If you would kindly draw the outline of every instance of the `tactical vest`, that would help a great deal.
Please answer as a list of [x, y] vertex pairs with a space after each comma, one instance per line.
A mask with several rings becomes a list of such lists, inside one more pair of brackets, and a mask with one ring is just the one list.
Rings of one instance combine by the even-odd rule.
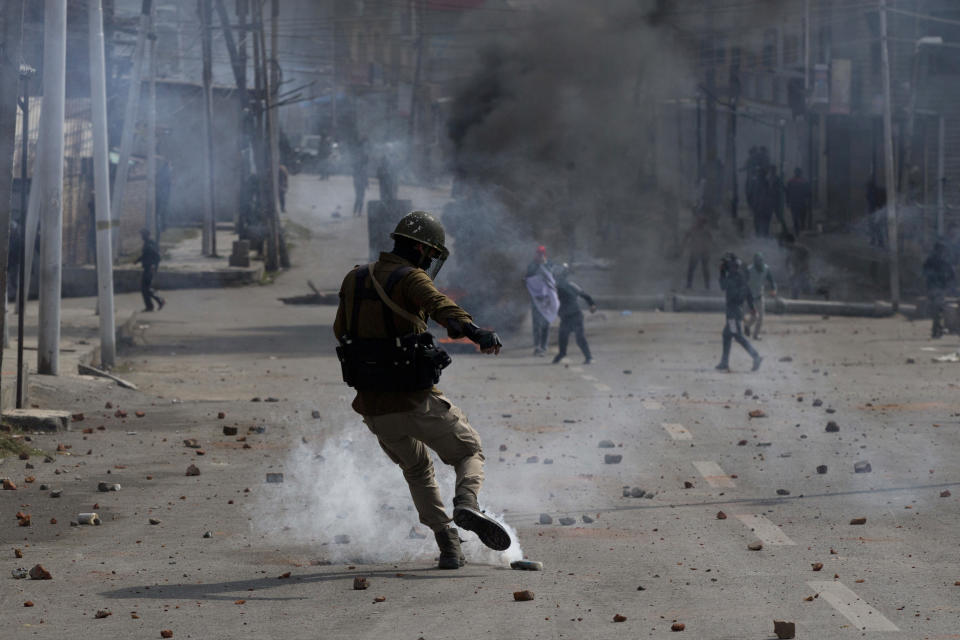
[[[338, 338], [340, 343], [336, 350], [345, 383], [359, 391], [406, 392], [429, 389], [439, 382], [442, 370], [452, 362], [449, 355], [439, 347], [430, 332], [412, 333], [400, 336], [394, 321], [395, 313], [387, 303], [396, 285], [414, 269], [409, 266], [402, 266], [392, 272], [383, 288], [384, 297], [374, 287], [366, 288], [366, 278], [374, 278], [369, 264], [357, 268], [345, 335]], [[383, 338], [360, 338], [358, 334], [361, 300], [375, 300], [382, 308], [384, 325], [388, 336]]]

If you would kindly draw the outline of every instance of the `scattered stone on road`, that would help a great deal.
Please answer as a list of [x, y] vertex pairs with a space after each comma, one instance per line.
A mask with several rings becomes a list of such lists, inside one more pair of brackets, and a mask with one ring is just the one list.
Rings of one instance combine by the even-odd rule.
[[716, 519], [720, 520], [724, 520], [728, 518], [726, 513], [722, 511], [718, 511], [716, 514]]
[[422, 533], [414, 526], [412, 526], [408, 534], [408, 539], [426, 539], [426, 534]]
[[117, 483], [100, 482], [98, 485], [98, 491], [103, 492], [116, 492], [121, 490], [121, 485]]
[[236, 436], [238, 432], [238, 427], [234, 426], [223, 426], [222, 431], [224, 436]]
[[869, 461], [859, 461], [854, 463], [854, 469], [855, 473], [868, 473], [872, 471], [872, 467]]
[[819, 407], [823, 405], [823, 401], [821, 399], [817, 398], [812, 402], [812, 406], [815, 407]]
[[849, 524], [852, 525], [865, 525], [867, 520], [866, 517], [857, 517], [852, 519], [851, 519]]
[[353, 581], [353, 590], [365, 590], [369, 587], [369, 583], [367, 579], [368, 578], [356, 576]]
[[613, 622], [618, 623], [627, 621], [627, 617], [623, 615], [618, 613], [613, 616]]
[[684, 489], [690, 489], [694, 488], [694, 484], [690, 481], [684, 481]]
[[542, 512], [539, 516], [539, 524], [543, 525], [547, 525], [552, 524], [553, 520], [552, 516]]
[[34, 580], [48, 580], [52, 579], [51, 573], [40, 564], [34, 565], [34, 567], [30, 569], [29, 574], [30, 578]]
[[161, 630], [160, 633], [161, 638], [170, 639], [168, 638], [173, 638], [173, 631], [168, 629], [164, 629], [166, 630]]
[[816, 572], [821, 571], [823, 567], [823, 563], [821, 562], [811, 563], [812, 570]]
[[158, 525], [162, 523], [162, 520], [161, 520], [157, 518], [149, 518], [149, 524], [154, 525]]
[[604, 464], [619, 464], [622, 460], [622, 454], [606, 454], [604, 457]]
[[681, 632], [685, 630], [685, 623], [675, 622], [671, 625], [671, 631], [676, 632]]
[[774, 620], [774, 632], [779, 640], [789, 640], [795, 638], [795, 622], [780, 621]]
[[283, 473], [266, 473], [266, 483], [284, 483], [284, 477]]
[[185, 474], [187, 476], [199, 476], [200, 472], [199, 468], [195, 465], [192, 464], [187, 467]]
[[756, 409], [749, 411], [748, 415], [750, 419], [760, 418], [764, 418], [768, 416], [763, 410], [759, 409]]
[[534, 594], [531, 590], [513, 591], [513, 596], [515, 601], [530, 601], [534, 600]]
[[752, 551], [757, 551], [762, 550], [763, 546], [762, 542], [756, 541], [755, 542], [749, 543], [747, 546], [748, 549]]
[[789, 490], [780, 488], [776, 490], [777, 495], [784, 496], [790, 495], [791, 492]]
[[566, 526], [570, 526], [576, 523], [576, 519], [571, 517], [560, 517], [558, 521], [561, 525]]
[[598, 448], [615, 448], [615, 444], [613, 441], [609, 440], [601, 440], [598, 444]]
[[593, 523], [594, 522], [594, 518], [593, 518], [588, 515], [583, 515], [582, 517], [582, 521], [587, 524]]
[[102, 609], [104, 610], [98, 610], [95, 615], [95, 618], [100, 619], [106, 618], [112, 615], [112, 612], [108, 610]]
[[827, 424], [825, 430], [826, 432], [831, 433], [839, 432], [839, 427], [836, 422], [831, 420]]
[[539, 462], [539, 460], [538, 456], [531, 456], [526, 459], [526, 463], [531, 464], [533, 464]]
[[637, 487], [633, 487], [630, 491], [630, 497], [637, 498], [642, 498], [647, 493], [644, 489]]
[[951, 492], [948, 490], [944, 490], [940, 493], [940, 497], [943, 498], [951, 497]]
[[818, 465], [816, 468], [816, 472], [819, 474], [826, 474], [828, 470], [828, 469], [827, 465]]
[[201, 447], [199, 441], [195, 438], [189, 438], [183, 440], [185, 447], [197, 449]]

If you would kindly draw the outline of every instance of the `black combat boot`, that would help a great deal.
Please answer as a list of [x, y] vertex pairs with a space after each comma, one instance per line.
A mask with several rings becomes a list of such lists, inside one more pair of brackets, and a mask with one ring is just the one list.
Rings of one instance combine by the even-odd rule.
[[463, 529], [476, 533], [484, 545], [497, 551], [507, 550], [511, 544], [510, 536], [506, 529], [492, 518], [481, 511], [474, 496], [455, 498], [454, 502], [453, 519], [456, 525]]
[[453, 527], [435, 532], [435, 538], [440, 551], [438, 566], [439, 569], [459, 569], [464, 565], [465, 559], [462, 553], [460, 543], [459, 533], [457, 529]]

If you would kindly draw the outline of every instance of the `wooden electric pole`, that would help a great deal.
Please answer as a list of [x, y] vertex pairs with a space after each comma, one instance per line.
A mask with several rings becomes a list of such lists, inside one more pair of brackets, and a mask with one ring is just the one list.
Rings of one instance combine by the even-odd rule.
[[202, 75], [204, 108], [203, 115], [205, 144], [204, 181], [205, 190], [203, 206], [202, 249], [205, 256], [216, 257], [215, 183], [214, 170], [212, 68], [212, 9], [211, 0], [199, 0], [199, 9], [201, 26], [202, 54]]

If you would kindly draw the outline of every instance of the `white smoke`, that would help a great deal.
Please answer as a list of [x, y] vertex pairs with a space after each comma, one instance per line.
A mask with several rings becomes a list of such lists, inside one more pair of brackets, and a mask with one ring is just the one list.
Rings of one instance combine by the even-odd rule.
[[[253, 505], [252, 521], [255, 532], [279, 543], [315, 545], [318, 559], [336, 564], [347, 563], [369, 564], [394, 562], [431, 561], [439, 555], [432, 530], [420, 524], [401, 471], [381, 450], [375, 438], [357, 416], [343, 409], [337, 426], [317, 443], [299, 443], [290, 451], [282, 468], [284, 479], [283, 484], [266, 484]], [[464, 553], [469, 563], [501, 565], [523, 558], [516, 531], [499, 515], [488, 510], [510, 533], [512, 544], [505, 552], [496, 552], [484, 546], [473, 532], [461, 530]], [[434, 456], [434, 464], [441, 492], [448, 504], [453, 495], [454, 472]], [[349, 536], [349, 542], [336, 542], [339, 536]], [[410, 538], [411, 529], [425, 538]]]

